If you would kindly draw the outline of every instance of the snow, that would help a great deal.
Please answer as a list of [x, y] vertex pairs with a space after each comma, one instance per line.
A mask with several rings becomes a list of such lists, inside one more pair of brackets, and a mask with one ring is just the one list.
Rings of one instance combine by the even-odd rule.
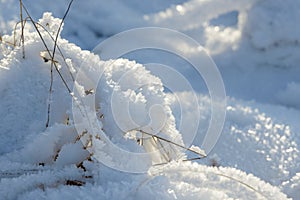
[[299, 184], [300, 174], [298, 173], [288, 181], [283, 183], [283, 187], [285, 191], [291, 195], [291, 196], [295, 198], [295, 199], [299, 197], [300, 186]]
[[[0, 5], [0, 119], [0, 199], [121, 199], [289, 199], [300, 199], [300, 124], [300, 79], [299, 75], [300, 29], [297, 25], [300, 14], [300, 2], [291, 0], [282, 1], [278, 0], [235, 1], [201, 0], [148, 1], [132, 0], [75, 1], [60, 33], [54, 61], [57, 68], [64, 78], [65, 84], [54, 68], [53, 75], [53, 92], [49, 96], [51, 57], [30, 22], [25, 25], [25, 59], [23, 59], [20, 38], [20, 24], [14, 36], [13, 30], [19, 16], [19, 6], [14, 0], [1, 0]], [[90, 52], [98, 42], [121, 31], [143, 26], [155, 26], [174, 29], [188, 35], [203, 46], [218, 66], [227, 92], [226, 118], [221, 136], [211, 151], [205, 152], [205, 136], [209, 128], [212, 112], [211, 96], [190, 65], [171, 55], [157, 51], [134, 52], [119, 58], [107, 59], [104, 52]], [[61, 18], [66, 10], [68, 1], [36, 2], [23, 1], [31, 14], [46, 29], [39, 29], [51, 53]], [[182, 46], [181, 42], [170, 37], [164, 41], [192, 57], [196, 54], [191, 45]], [[196, 156], [194, 151], [201, 155], [208, 153], [207, 158], [191, 161], [182, 161]], [[49, 127], [46, 129], [48, 102], [51, 106]], [[177, 82], [176, 88], [166, 88], [168, 82]], [[174, 146], [157, 138], [162, 137], [179, 145]], [[187, 79], [194, 91], [185, 85], [179, 85]], [[122, 50], [123, 43], [108, 48]], [[193, 151], [184, 151], [180, 146], [188, 146]], [[166, 71], [156, 70], [158, 66]], [[65, 86], [71, 89], [71, 94]], [[128, 112], [123, 112], [126, 107]]]
[[291, 82], [289, 83], [288, 83], [286, 88], [283, 90], [278, 92], [277, 95], [278, 102], [282, 104], [287, 106], [288, 107], [294, 107], [298, 109], [299, 109], [299, 104], [298, 100], [300, 96], [300, 85], [299, 83]]
[[[255, 175], [275, 185], [279, 185], [285, 180], [287, 180], [296, 173], [299, 168], [299, 149], [296, 131], [289, 125], [284, 123], [274, 115], [265, 113], [271, 113], [271, 110], [280, 110], [285, 113], [291, 118], [297, 117], [299, 113], [291, 111], [286, 108], [281, 108], [277, 106], [266, 106], [251, 102], [240, 101], [233, 99], [227, 99], [227, 115], [223, 133], [220, 138], [218, 143], [209, 156], [207, 164], [213, 160], [217, 160], [218, 165], [236, 167], [242, 170]], [[202, 116], [197, 136], [194, 141], [197, 146], [202, 141], [209, 122], [210, 113], [208, 109], [210, 100], [207, 96], [201, 96], [200, 110]], [[180, 93], [176, 95], [187, 99], [193, 94], [187, 93]], [[183, 137], [190, 132], [189, 127], [185, 127], [181, 132]], [[190, 112], [192, 105], [185, 105], [186, 112]], [[196, 116], [191, 114], [185, 119], [188, 120], [192, 119]], [[174, 97], [174, 102], [172, 105], [176, 111], [177, 104]], [[177, 120], [181, 116], [176, 116]], [[185, 114], [184, 110], [181, 115]]]

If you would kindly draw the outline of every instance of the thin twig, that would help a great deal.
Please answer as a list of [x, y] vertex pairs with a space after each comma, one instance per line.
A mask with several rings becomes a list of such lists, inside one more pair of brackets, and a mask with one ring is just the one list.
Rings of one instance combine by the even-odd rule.
[[199, 153], [201, 152], [194, 151], [194, 150], [184, 146], [176, 143], [174, 142], [159, 136], [149, 133], [146, 132], [142, 130], [135, 130], [138, 131], [147, 135], [155, 137], [158, 139], [162, 140], [169, 143], [184, 149], [194, 153], [202, 157], [202, 158], [206, 157], [206, 155]]
[[71, 0], [65, 13], [62, 19], [58, 29], [56, 35], [54, 43], [54, 47], [52, 56], [53, 60], [54, 60], [57, 43], [58, 38], [59, 34], [60, 31], [63, 23], [68, 13], [73, 2], [73, 0]]
[[50, 119], [51, 105], [52, 100], [53, 84], [53, 62], [54, 64], [53, 60], [51, 63], [50, 72], [50, 79], [49, 94], [48, 100], [47, 113], [46, 128], [49, 126]]
[[183, 162], [190, 161], [199, 160], [203, 158], [201, 157], [194, 157], [196, 158], [191, 158], [182, 160]]
[[250, 189], [256, 192], [267, 199], [269, 198], [262, 192], [256, 189], [252, 186], [238, 179], [224, 174], [211, 172], [213, 173], [213, 174], [224, 177], [237, 182]]
[[[61, 21], [58, 29], [56, 35], [54, 42], [54, 46], [52, 55], [52, 59], [54, 60], [56, 49], [57, 47], [61, 53], [62, 56], [64, 61], [65, 61], [65, 59], [57, 44], [58, 37], [62, 26], [64, 22], [64, 21], [68, 14], [70, 9], [73, 2], [73, 0], [71, 0], [65, 13]], [[73, 82], [74, 80], [74, 78], [72, 74], [71, 75]], [[66, 62], [65, 64], [69, 67]], [[51, 65], [53, 65], [52, 63], [54, 62], [52, 62]]]
[[53, 51], [52, 56], [52, 60], [50, 70], [50, 81], [49, 92], [49, 96], [48, 107], [47, 114], [46, 129], [49, 125], [50, 117], [51, 108], [51, 105], [53, 89], [53, 64], [54, 66], [55, 62], [53, 62], [55, 57], [55, 53], [57, 44], [58, 37], [63, 23], [68, 13], [73, 2], [73, 0], [71, 0], [65, 13], [62, 19], [58, 29], [56, 35], [54, 43]]
[[21, 29], [21, 33], [22, 49], [22, 56], [24, 60], [25, 58], [25, 53], [24, 38], [24, 28], [23, 19], [22, 4], [23, 6], [22, 0], [19, 0], [20, 8], [20, 13]]
[[[22, 29], [22, 25], [24, 30], [27, 20], [28, 22], [29, 17], [25, 17], [27, 18], [23, 19], [23, 21], [20, 21], [17, 22], [14, 27], [13, 36], [13, 46], [16, 47], [17, 46], [16, 43], [17, 43], [16, 40], [16, 31], [18, 24], [20, 24], [21, 22], [21, 29]], [[22, 36], [20, 39], [21, 43], [22, 41]], [[22, 22], [24, 22], [23, 24]]]

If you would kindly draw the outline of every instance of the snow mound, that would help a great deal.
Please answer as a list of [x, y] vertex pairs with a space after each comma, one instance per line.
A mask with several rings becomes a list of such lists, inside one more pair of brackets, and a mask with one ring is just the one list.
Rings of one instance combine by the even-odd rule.
[[[81, 73], [94, 73], [94, 77], [85, 75], [85, 80], [76, 80], [76, 89], [81, 88], [78, 98], [96, 98], [97, 115], [102, 116], [99, 120], [101, 126], [98, 132], [104, 132], [113, 141], [128, 150], [144, 151], [132, 140], [125, 140], [124, 136], [129, 132], [134, 132], [136, 136], [140, 131], [159, 135], [180, 144], [182, 139], [175, 127], [175, 121], [164, 94], [161, 81], [149, 73], [143, 66], [124, 59], [109, 61], [101, 61], [98, 56], [86, 51], [82, 51], [74, 45], [59, 37], [57, 54], [54, 60], [57, 66], [52, 66], [53, 83], [52, 88], [53, 92], [49, 95], [49, 89], [51, 81], [51, 58], [47, 51], [52, 52], [53, 40], [60, 24], [60, 20], [52, 17], [50, 13], [45, 13], [43, 19], [39, 20], [40, 31], [47, 48], [43, 44], [33, 27], [25, 27], [25, 59], [21, 59], [23, 50], [19, 47], [12, 51], [2, 61], [1, 85], [7, 85], [0, 90], [4, 97], [1, 102], [0, 115], [3, 119], [0, 126], [6, 134], [2, 136], [1, 141], [2, 153], [18, 149], [19, 142], [15, 144], [15, 139], [22, 140], [29, 137], [34, 142], [25, 148], [29, 156], [36, 151], [34, 157], [44, 158], [38, 162], [49, 163], [52, 155], [59, 163], [65, 151], [80, 153], [76, 151], [71, 151], [72, 147], [63, 146], [60, 142], [77, 144], [80, 140], [76, 139], [72, 115], [72, 98], [71, 90], [74, 85], [75, 74], [81, 67]], [[167, 162], [171, 159], [177, 159], [179, 150], [175, 148], [163, 147], [166, 143], [162, 141], [158, 146], [151, 137], [145, 140], [145, 150], [151, 152], [163, 148], [156, 155], [152, 156], [153, 163]], [[97, 135], [88, 136], [91, 132], [79, 138], [85, 144], [94, 143], [93, 149], [79, 144], [77, 145], [91, 151], [103, 147], [97, 147]], [[96, 94], [90, 94], [86, 92], [89, 88], [83, 88], [82, 84], [96, 80], [100, 75], [99, 87], [92, 89], [97, 90]], [[49, 118], [50, 122], [49, 130], [44, 131], [43, 125], [46, 121], [47, 113], [47, 101], [51, 106]], [[21, 156], [23, 161], [26, 157], [35, 163], [36, 159], [28, 156]], [[12, 41], [14, 36], [4, 36], [5, 41]], [[90, 128], [88, 124], [81, 124], [86, 131]], [[126, 157], [120, 157], [116, 156], [116, 160], [123, 159], [125, 164]], [[66, 130], [63, 125], [55, 125], [65, 123], [70, 127]], [[65, 132], [69, 132], [69, 138], [65, 139]], [[56, 151], [60, 151], [60, 155], [54, 156]], [[86, 152], [82, 151], [82, 156], [86, 157]], [[16, 119], [20, 119], [16, 125], [14, 125]], [[95, 157], [98, 152], [92, 152]], [[103, 74], [96, 74], [99, 70]], [[124, 115], [128, 111], [130, 116]], [[44, 151], [37, 150], [44, 147]], [[158, 155], [164, 151], [164, 155]], [[154, 108], [160, 106], [158, 110]], [[116, 110], [114, 114], [112, 108]], [[121, 112], [122, 108], [126, 111]], [[118, 121], [114, 120], [117, 116]], [[116, 96], [113, 99], [112, 94]], [[64, 156], [73, 156], [67, 154]], [[92, 140], [88, 141], [91, 136]]]

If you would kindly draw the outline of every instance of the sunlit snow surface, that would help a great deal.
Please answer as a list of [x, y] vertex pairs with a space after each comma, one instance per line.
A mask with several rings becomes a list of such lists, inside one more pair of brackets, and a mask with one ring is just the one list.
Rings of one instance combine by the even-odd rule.
[[[160, 26], [175, 29], [187, 34], [202, 44], [212, 56], [222, 74], [227, 92], [227, 115], [223, 132], [216, 146], [205, 160], [179, 163], [173, 162], [168, 165], [149, 169], [148, 174], [136, 175], [119, 172], [106, 167], [100, 163], [84, 161], [87, 172], [77, 168], [74, 164], [84, 159], [89, 153], [82, 149], [80, 141], [73, 144], [77, 136], [74, 126], [64, 124], [66, 117], [71, 114], [70, 108], [72, 99], [64, 87], [59, 77], [55, 74], [51, 118], [51, 126], [45, 130], [50, 73], [50, 62], [45, 63], [39, 54], [45, 50], [37, 34], [32, 33], [34, 29], [26, 30], [25, 39], [26, 60], [22, 60], [22, 52], [19, 47], [12, 51], [9, 44], [1, 43], [0, 50], [0, 156], [0, 197], [7, 199], [121, 199], [219, 199], [285, 199], [286, 195], [294, 199], [300, 199], [300, 110], [300, 26], [297, 26], [300, 15], [300, 2], [291, 0], [239, 1], [201, 1], [197, 0], [185, 1], [155, 1], [147, 2], [137, 0], [123, 1], [114, 0], [106, 1], [75, 1], [65, 23], [61, 36], [67, 40], [59, 39], [60, 48], [76, 72], [83, 59], [89, 58], [91, 65], [105, 66], [105, 62], [78, 47], [85, 49], [91, 49], [100, 41], [121, 31], [135, 27], [150, 26]], [[166, 62], [186, 75], [195, 86], [198, 93], [200, 116], [200, 127], [193, 144], [200, 146], [210, 119], [210, 98], [194, 79], [188, 67], [176, 60], [166, 59]], [[0, 33], [3, 41], [13, 42], [12, 29], [18, 19], [19, 6], [16, 1], [2, 0], [0, 4]], [[194, 106], [189, 103], [192, 93], [179, 91], [165, 96], [168, 100], [178, 128], [181, 115], [186, 112], [187, 121], [196, 115]], [[51, 11], [55, 17], [63, 17], [68, 1], [35, 2], [23, 1], [36, 20], [41, 18], [44, 11]], [[124, 69], [135, 67], [139, 73], [148, 73], [144, 66], [121, 58], [109, 71], [106, 78], [110, 79], [109, 74], [118, 76]], [[125, 149], [143, 152], [144, 150], [129, 140], [122, 141], [122, 137], [111, 135]], [[49, 23], [49, 30], [57, 31], [59, 21], [48, 14], [39, 23]], [[66, 180], [83, 180], [86, 184], [80, 187], [66, 185]], [[185, 126], [181, 131], [183, 143], [192, 126]], [[145, 55], [137, 55], [137, 63], [145, 63], [150, 59]], [[103, 125], [109, 124], [108, 129], [114, 133], [118, 133], [109, 118]], [[144, 97], [134, 96], [137, 108], [140, 108]], [[109, 96], [110, 87], [108, 83], [101, 94]], [[57, 149], [62, 149], [54, 163], [53, 158]], [[149, 74], [149, 79], [159, 83], [159, 79]], [[71, 84], [71, 79], [62, 66], [62, 70]], [[63, 63], [62, 56], [56, 56], [58, 62]], [[207, 167], [213, 164], [221, 165], [220, 168]], [[181, 106], [177, 102], [176, 97], [181, 97]], [[103, 97], [100, 108], [106, 105]], [[93, 176], [92, 180], [83, 176]], [[175, 127], [172, 121], [171, 126], [174, 131]], [[37, 166], [43, 162], [46, 166]], [[51, 44], [52, 40], [48, 39], [47, 43]]]

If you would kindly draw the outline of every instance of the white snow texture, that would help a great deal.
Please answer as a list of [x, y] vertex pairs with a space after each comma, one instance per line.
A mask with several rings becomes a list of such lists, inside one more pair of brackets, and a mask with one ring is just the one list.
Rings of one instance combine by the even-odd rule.
[[[201, 199], [289, 199], [300, 200], [300, 53], [300, 1], [290, 0], [239, 0], [167, 0], [161, 1], [127, 0], [75, 1], [58, 36], [54, 62], [49, 54], [53, 53], [54, 40], [67, 5], [67, 1], [36, 2], [22, 1], [34, 18], [38, 20], [38, 26], [43, 42], [31, 22], [27, 21], [24, 30], [25, 60], [21, 43], [21, 28], [20, 24], [13, 30], [19, 19], [19, 2], [11, 0], [0, 0], [0, 178], [0, 199]], [[227, 92], [226, 120], [222, 134], [214, 148], [203, 160], [183, 161], [194, 156], [192, 152], [145, 134], [149, 133], [166, 139], [184, 147], [190, 138], [186, 138], [196, 125], [187, 123], [200, 116], [198, 131], [191, 145], [192, 150], [199, 151], [211, 118], [210, 95], [198, 83], [188, 65], [168, 55], [163, 56], [159, 59], [185, 75], [195, 89], [199, 107], [198, 111], [191, 102], [195, 93], [181, 90], [168, 92], [159, 76], [140, 63], [146, 63], [153, 54], [138, 56], [135, 62], [130, 56], [112, 60], [105, 60], [90, 51], [100, 41], [123, 30], [144, 26], [155, 26], [169, 28], [183, 32], [203, 45], [219, 67]], [[120, 151], [116, 153], [107, 143], [103, 136], [125, 151], [146, 155], [140, 160]], [[82, 102], [94, 102], [94, 107], [84, 107]], [[49, 125], [46, 129], [48, 105], [50, 105]], [[145, 173], [128, 173], [133, 169], [139, 169]], [[83, 120], [76, 124], [75, 116], [81, 116]], [[186, 49], [176, 42], [172, 41], [176, 47]], [[97, 125], [86, 120], [97, 119]], [[89, 87], [96, 83], [97, 88]], [[128, 107], [129, 112], [122, 112]], [[75, 79], [79, 73], [81, 78]]]

